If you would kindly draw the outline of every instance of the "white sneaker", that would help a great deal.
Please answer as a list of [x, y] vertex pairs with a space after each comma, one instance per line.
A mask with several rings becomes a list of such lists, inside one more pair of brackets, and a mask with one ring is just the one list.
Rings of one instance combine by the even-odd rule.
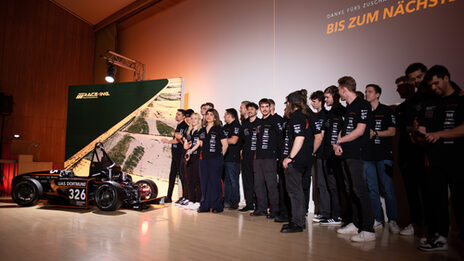
[[388, 223], [389, 229], [391, 233], [396, 234], [400, 233], [400, 229], [396, 221], [393, 220]]
[[414, 226], [413, 228], [412, 224], [409, 224], [408, 226], [404, 228], [400, 231], [400, 235], [410, 236], [414, 235]]
[[187, 201], [188, 203], [184, 205], [184, 204], [180, 206], [186, 209], [191, 209], [193, 207], [194, 203], [192, 202]]
[[351, 223], [346, 226], [338, 229], [337, 232], [337, 233], [342, 234], [357, 234], [358, 232], [358, 228], [352, 223]]
[[383, 224], [380, 222], [376, 220], [374, 222], [373, 229], [376, 231], [382, 230], [383, 228]]
[[188, 202], [190, 201], [186, 199], [182, 202], [181, 202], [180, 206], [185, 208], [185, 207], [189, 205], [190, 202]]
[[318, 223], [323, 219], [323, 216], [320, 214], [315, 214], [312, 220], [313, 222]]
[[197, 201], [196, 203], [190, 202], [188, 206], [187, 205], [186, 209], [193, 210], [197, 210], [199, 207], [200, 205]]
[[352, 236], [350, 239], [355, 242], [366, 242], [373, 241], [377, 238], [376, 237], [375, 233], [372, 232], [362, 231], [356, 235]]

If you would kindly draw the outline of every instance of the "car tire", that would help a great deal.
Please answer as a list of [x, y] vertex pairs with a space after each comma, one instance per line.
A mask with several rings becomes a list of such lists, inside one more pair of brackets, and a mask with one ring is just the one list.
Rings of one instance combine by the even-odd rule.
[[124, 197], [124, 192], [122, 188], [117, 182], [107, 181], [100, 185], [95, 192], [95, 202], [98, 208], [103, 211], [112, 211], [116, 210], [121, 207]]
[[[140, 198], [140, 200], [143, 200], [152, 199], [156, 198], [158, 194], [158, 190], [157, 186], [155, 182], [149, 179], [144, 179], [136, 182], [135, 185], [140, 196], [141, 194], [141, 189], [145, 187], [145, 188], [149, 188], [149, 196], [147, 197]], [[148, 192], [143, 192], [146, 193]]]
[[13, 201], [17, 203], [18, 205], [23, 207], [36, 205], [38, 201], [43, 195], [43, 188], [39, 181], [35, 179], [23, 179], [16, 183], [13, 188], [11, 193]]

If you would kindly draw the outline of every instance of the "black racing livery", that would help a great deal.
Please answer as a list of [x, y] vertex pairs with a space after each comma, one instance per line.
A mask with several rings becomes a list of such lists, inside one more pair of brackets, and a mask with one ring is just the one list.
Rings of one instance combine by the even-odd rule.
[[102, 143], [97, 143], [92, 153], [89, 171], [89, 176], [85, 177], [81, 176], [76, 176], [72, 170], [53, 170], [27, 173], [16, 176], [12, 182], [12, 200], [21, 206], [33, 206], [41, 199], [45, 199], [51, 205], [79, 208], [87, 208], [95, 204], [100, 210], [107, 211], [113, 211], [121, 207], [136, 209], [140, 210], [148, 208], [149, 204], [158, 203], [161, 198], [157, 198], [158, 190], [157, 186], [153, 180], [145, 179], [135, 182], [132, 181], [132, 177], [122, 171], [119, 165], [114, 163], [105, 151]]

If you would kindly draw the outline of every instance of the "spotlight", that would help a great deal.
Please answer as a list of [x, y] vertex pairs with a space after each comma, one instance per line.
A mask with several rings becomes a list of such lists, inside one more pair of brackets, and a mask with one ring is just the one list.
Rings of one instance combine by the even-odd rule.
[[15, 139], [19, 139], [20, 137], [20, 135], [18, 134], [14, 134], [13, 136]]
[[115, 82], [114, 81], [115, 72], [115, 68], [113, 64], [109, 63], [107, 63], [107, 76], [105, 76], [105, 78], [106, 82], [111, 83]]

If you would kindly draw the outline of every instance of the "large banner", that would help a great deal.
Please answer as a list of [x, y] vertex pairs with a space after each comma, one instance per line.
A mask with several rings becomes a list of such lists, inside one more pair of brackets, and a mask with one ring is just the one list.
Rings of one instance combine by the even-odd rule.
[[171, 145], [161, 143], [161, 138], [172, 137], [176, 126], [175, 115], [182, 103], [182, 78], [158, 80], [81, 86], [69, 86], [67, 128], [66, 132], [65, 169], [72, 169], [78, 175], [88, 175], [91, 153], [96, 143], [101, 141], [112, 159], [123, 168], [124, 172], [137, 175], [168, 179], [171, 160]]

